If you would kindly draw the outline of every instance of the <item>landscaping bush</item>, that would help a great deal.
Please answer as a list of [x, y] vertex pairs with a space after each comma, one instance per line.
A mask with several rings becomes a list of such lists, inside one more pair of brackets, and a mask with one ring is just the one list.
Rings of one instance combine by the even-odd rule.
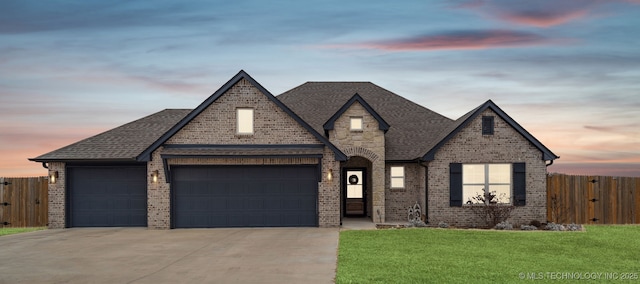
[[532, 225], [521, 225], [521, 230], [537, 230], [538, 228], [536, 226]]
[[532, 220], [529, 224], [531, 226], [535, 226], [536, 228], [540, 228], [542, 225], [540, 221], [536, 220]]
[[440, 223], [439, 221], [438, 227], [441, 228], [448, 228], [449, 226], [449, 224], [445, 222], [441, 221]]
[[498, 196], [495, 191], [491, 192], [486, 192], [483, 194], [478, 194], [467, 201], [468, 206], [464, 206], [472, 211], [486, 222], [487, 228], [493, 228], [499, 223], [506, 221], [510, 217], [512, 212], [516, 208], [512, 204], [503, 202], [506, 198], [504, 195]]

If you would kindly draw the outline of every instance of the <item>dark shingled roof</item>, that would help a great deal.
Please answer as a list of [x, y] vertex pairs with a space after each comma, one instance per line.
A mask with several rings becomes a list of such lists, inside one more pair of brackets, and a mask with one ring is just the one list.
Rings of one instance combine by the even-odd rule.
[[276, 97], [320, 133], [324, 132], [323, 125], [352, 97], [357, 93], [391, 126], [385, 136], [386, 160], [408, 161], [420, 158], [428, 151], [439, 142], [442, 137], [441, 132], [449, 128], [454, 122], [450, 119], [421, 106], [370, 82], [307, 82]]
[[41, 162], [61, 160], [61, 161], [84, 160], [128, 160], [135, 161], [137, 156], [139, 155], [162, 135], [188, 114], [192, 110], [186, 109], [167, 109], [145, 117], [110, 130], [70, 145], [29, 160]]

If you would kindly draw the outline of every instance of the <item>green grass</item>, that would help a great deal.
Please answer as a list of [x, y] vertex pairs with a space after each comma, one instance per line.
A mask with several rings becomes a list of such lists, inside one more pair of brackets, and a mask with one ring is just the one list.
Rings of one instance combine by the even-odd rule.
[[26, 228], [0, 228], [0, 236], [15, 234], [29, 232], [35, 231], [42, 230], [46, 229], [46, 227], [28, 227]]
[[340, 237], [336, 283], [496, 283], [531, 282], [535, 278], [535, 282], [559, 282], [557, 278], [569, 276], [556, 273], [602, 273], [596, 282], [606, 281], [606, 273], [618, 273], [608, 275], [622, 277], [622, 273], [632, 273], [631, 278], [640, 277], [640, 226], [588, 226], [584, 232], [460, 230], [427, 228], [413, 229], [357, 231], [342, 231]]

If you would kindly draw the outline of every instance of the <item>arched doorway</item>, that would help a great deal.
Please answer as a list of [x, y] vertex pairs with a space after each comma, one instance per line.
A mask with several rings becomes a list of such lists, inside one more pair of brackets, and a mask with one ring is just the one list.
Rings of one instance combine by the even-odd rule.
[[357, 156], [351, 156], [342, 166], [341, 184], [342, 186], [341, 204], [342, 206], [341, 215], [348, 217], [370, 217], [372, 210], [372, 185], [371, 174], [372, 162], [363, 157]]

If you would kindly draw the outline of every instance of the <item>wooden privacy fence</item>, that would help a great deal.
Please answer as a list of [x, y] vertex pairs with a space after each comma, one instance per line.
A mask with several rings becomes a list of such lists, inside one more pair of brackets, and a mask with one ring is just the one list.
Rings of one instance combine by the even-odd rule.
[[549, 174], [547, 178], [547, 220], [557, 223], [596, 224], [640, 224], [640, 178], [626, 177], [594, 176], [578, 176], [559, 174]]
[[47, 177], [32, 177], [30, 178], [0, 178], [0, 228], [5, 227], [35, 227], [46, 226], [48, 222], [48, 181]]

